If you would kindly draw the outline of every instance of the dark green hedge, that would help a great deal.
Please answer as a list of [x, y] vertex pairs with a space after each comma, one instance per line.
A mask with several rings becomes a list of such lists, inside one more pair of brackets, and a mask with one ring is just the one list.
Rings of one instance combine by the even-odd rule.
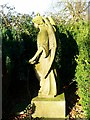
[[75, 57], [76, 63], [77, 61], [77, 66], [75, 72], [75, 79], [77, 82], [78, 89], [77, 94], [79, 95], [80, 99], [80, 103], [82, 104], [84, 112], [85, 112], [86, 116], [86, 117], [90, 118], [90, 88], [89, 90], [90, 86], [90, 39], [89, 26], [88, 21], [81, 21], [83, 20], [79, 21], [72, 25], [73, 24], [68, 25], [68, 29], [74, 38], [78, 46], [78, 48], [79, 54]]

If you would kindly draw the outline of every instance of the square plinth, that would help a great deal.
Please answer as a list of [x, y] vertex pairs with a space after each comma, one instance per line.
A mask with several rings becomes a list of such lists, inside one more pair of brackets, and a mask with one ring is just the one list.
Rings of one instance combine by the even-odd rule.
[[59, 95], [53, 98], [44, 98], [36, 97], [32, 99], [31, 103], [34, 103], [36, 107], [35, 111], [32, 116], [34, 117], [38, 117], [51, 118], [65, 118], [65, 99], [64, 94], [60, 94], [62, 95]]

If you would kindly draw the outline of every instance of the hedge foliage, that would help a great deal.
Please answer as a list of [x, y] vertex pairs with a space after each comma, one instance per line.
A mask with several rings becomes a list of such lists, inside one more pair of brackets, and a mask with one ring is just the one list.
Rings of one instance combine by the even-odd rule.
[[[90, 98], [90, 50], [90, 42], [89, 38], [90, 34], [88, 28], [89, 26], [87, 21], [80, 20], [73, 24], [72, 25], [73, 22], [68, 23], [64, 24], [63, 22], [58, 24], [57, 27], [57, 32], [56, 34], [58, 46], [57, 50], [56, 61], [59, 73], [63, 82], [65, 82], [62, 84], [67, 84], [74, 80], [76, 80], [78, 88], [77, 94], [79, 95], [81, 104], [82, 104], [84, 110], [86, 115], [86, 117], [90, 117], [90, 108], [89, 110], [90, 104], [89, 106]], [[36, 40], [37, 32], [34, 28], [31, 21], [33, 16], [27, 15], [19, 15], [21, 14], [13, 15], [11, 14], [11, 10], [9, 10], [9, 12], [5, 15], [2, 10], [2, 23], [1, 27], [2, 37], [2, 56], [3, 62], [2, 60], [3, 70], [3, 79], [5, 79], [4, 77], [7, 73], [9, 79], [12, 81], [27, 79], [28, 61], [35, 53], [37, 48], [36, 47]], [[15, 76], [14, 78], [12, 77]]]
[[90, 118], [90, 113], [89, 115], [90, 111], [90, 40], [89, 36], [90, 38], [89, 27], [89, 22], [87, 21], [83, 21], [81, 20], [72, 25], [71, 23], [68, 27], [68, 28], [70, 32], [74, 38], [78, 46], [78, 48], [79, 54], [75, 57], [76, 63], [77, 61], [77, 66], [75, 72], [75, 79], [77, 82], [78, 89], [77, 94], [79, 95], [80, 99], [80, 101], [81, 105], [82, 103], [83, 109], [87, 118]]
[[[89, 36], [90, 38], [89, 27], [89, 22], [87, 21], [80, 20], [77, 22], [73, 23], [73, 21], [66, 24], [58, 25], [60, 29], [61, 33], [64, 33], [64, 35], [61, 39], [62, 42], [62, 39], [65, 39], [65, 34], [69, 39], [66, 39], [67, 41], [64, 40], [65, 43], [63, 44], [66, 44], [64, 49], [63, 50], [67, 49], [67, 46], [70, 50], [70, 46], [72, 49], [69, 51], [68, 49], [68, 54], [65, 58], [65, 55], [63, 54], [67, 54], [67, 50], [66, 51], [62, 51], [62, 54], [64, 58], [62, 62], [63, 65], [65, 60], [65, 63], [69, 65], [69, 60], [67, 63], [68, 57], [70, 60], [70, 56], [72, 56], [72, 62], [71, 60], [72, 64], [71, 63], [72, 68], [73, 68], [72, 70], [71, 67], [66, 65], [67, 68], [70, 72], [70, 74], [68, 76], [70, 81], [70, 75], [72, 74], [73, 74], [73, 77], [71, 78], [76, 80], [78, 89], [77, 94], [78, 94], [80, 98], [80, 102], [83, 107], [83, 109], [87, 118], [90, 118], [90, 113], [89, 115], [90, 111], [90, 40]], [[64, 72], [65, 70], [65, 66], [61, 65], [64, 67]], [[74, 75], [73, 73], [73, 70], [75, 70]], [[71, 41], [70, 40], [70, 35], [71, 37]], [[62, 44], [64, 48], [64, 46], [62, 43], [61, 46]], [[76, 41], [72, 42], [74, 40]], [[69, 42], [69, 44], [66, 43]], [[75, 62], [76, 60], [76, 64]], [[71, 71], [69, 70], [71, 69]], [[75, 66], [75, 69], [74, 68]]]

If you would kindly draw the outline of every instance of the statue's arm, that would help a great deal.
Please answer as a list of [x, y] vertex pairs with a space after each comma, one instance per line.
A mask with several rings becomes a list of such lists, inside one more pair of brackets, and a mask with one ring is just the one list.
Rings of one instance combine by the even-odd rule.
[[30, 64], [35, 64], [39, 56], [43, 50], [41, 46], [37, 51], [33, 58], [32, 57], [29, 61]]

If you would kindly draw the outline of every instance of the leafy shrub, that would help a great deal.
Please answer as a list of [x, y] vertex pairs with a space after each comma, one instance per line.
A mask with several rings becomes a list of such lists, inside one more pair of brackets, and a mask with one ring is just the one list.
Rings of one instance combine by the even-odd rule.
[[76, 41], [78, 46], [79, 54], [75, 59], [76, 59], [77, 65], [76, 69], [75, 78], [77, 82], [78, 90], [77, 92], [80, 98], [80, 103], [82, 104], [84, 112], [85, 112], [86, 117], [90, 118], [90, 113], [89, 115], [90, 111], [89, 106], [90, 97], [89, 99], [90, 95], [90, 88], [89, 90], [90, 86], [89, 87], [90, 83], [90, 58], [89, 60], [90, 54], [90, 47], [89, 49], [90, 45], [89, 37], [90, 35], [89, 36], [88, 22], [86, 21], [82, 21], [82, 20], [78, 22], [70, 26], [69, 25], [69, 29]]
[[[14, 10], [11, 10], [11, 8], [7, 8], [8, 12], [6, 13], [2, 9], [2, 23], [0, 26], [2, 34], [2, 70], [3, 78], [2, 76], [3, 88], [3, 110], [8, 111], [10, 112], [9, 107], [7, 110], [6, 108], [11, 106], [11, 108], [13, 103], [10, 94], [13, 94], [14, 96], [14, 93], [13, 93], [15, 90], [18, 91], [18, 89], [23, 87], [25, 86], [19, 86], [18, 83], [25, 81], [26, 84], [24, 85], [27, 85], [27, 82], [30, 81], [31, 83], [33, 75], [32, 77], [32, 74], [28, 75], [29, 73], [33, 71], [32, 68], [33, 67], [29, 64], [28, 63], [29, 59], [35, 54], [36, 50], [36, 36], [37, 32], [34, 28], [31, 22], [32, 18], [32, 15], [22, 15], [17, 13], [13, 14]], [[30, 88], [31, 89], [31, 94], [33, 93], [33, 89]], [[29, 86], [31, 84], [28, 84], [28, 88]], [[30, 97], [29, 101], [31, 99]], [[12, 104], [7, 104], [10, 103]], [[28, 81], [26, 80], [28, 79]], [[27, 96], [29, 96], [28, 94]], [[7, 98], [7, 102], [6, 100]], [[12, 93], [11, 92], [12, 90]]]

